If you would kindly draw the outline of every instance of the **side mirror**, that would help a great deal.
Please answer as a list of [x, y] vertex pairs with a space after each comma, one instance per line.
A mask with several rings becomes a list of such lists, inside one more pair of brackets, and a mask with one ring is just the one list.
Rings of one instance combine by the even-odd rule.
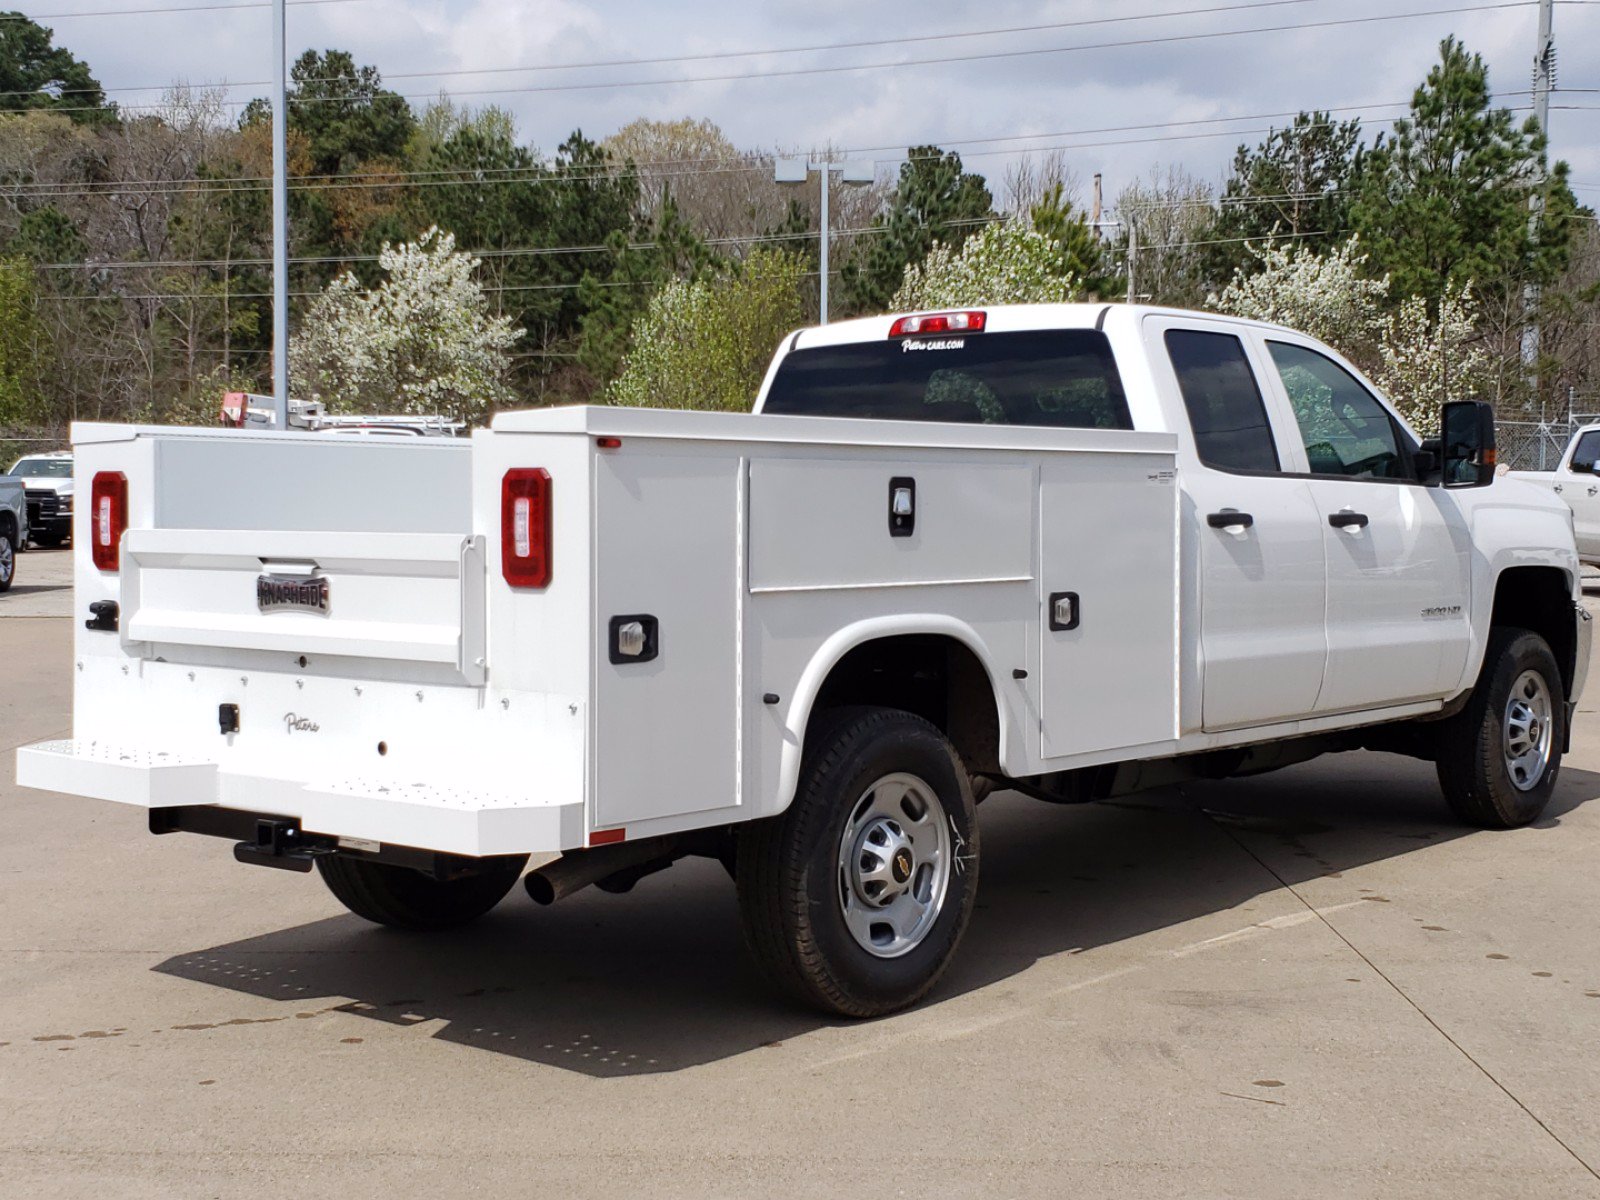
[[1458, 401], [1444, 404], [1441, 416], [1441, 482], [1447, 488], [1487, 486], [1493, 482], [1497, 460], [1493, 406], [1484, 401]]

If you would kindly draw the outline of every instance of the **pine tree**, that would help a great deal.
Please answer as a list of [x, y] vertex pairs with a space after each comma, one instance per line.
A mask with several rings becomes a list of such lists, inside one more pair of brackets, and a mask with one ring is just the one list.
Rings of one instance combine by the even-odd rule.
[[841, 274], [847, 305], [852, 312], [884, 311], [901, 283], [907, 266], [922, 261], [935, 241], [955, 249], [994, 216], [993, 199], [981, 176], [964, 172], [959, 154], [931, 145], [911, 147], [886, 213], [873, 220], [873, 232], [863, 237], [858, 255], [845, 265]]

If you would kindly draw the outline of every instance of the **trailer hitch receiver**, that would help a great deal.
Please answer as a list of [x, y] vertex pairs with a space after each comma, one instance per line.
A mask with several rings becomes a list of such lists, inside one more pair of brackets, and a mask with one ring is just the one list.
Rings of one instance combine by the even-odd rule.
[[254, 841], [239, 841], [234, 848], [234, 856], [238, 862], [301, 872], [310, 872], [316, 858], [333, 852], [333, 846], [326, 844], [320, 839], [307, 839], [303, 837], [296, 820], [263, 818], [256, 821], [256, 835]]

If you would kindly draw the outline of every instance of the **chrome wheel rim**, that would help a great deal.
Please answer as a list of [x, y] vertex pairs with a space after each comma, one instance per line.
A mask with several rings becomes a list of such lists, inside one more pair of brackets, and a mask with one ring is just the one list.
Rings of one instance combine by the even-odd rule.
[[1508, 776], [1517, 790], [1528, 791], [1538, 785], [1549, 765], [1554, 734], [1553, 704], [1549, 688], [1543, 676], [1536, 671], [1528, 670], [1519, 675], [1511, 689], [1503, 718], [1503, 750]]
[[6, 583], [11, 580], [14, 569], [14, 551], [12, 543], [8, 538], [0, 537], [0, 583]]
[[948, 890], [952, 859], [949, 823], [935, 790], [925, 781], [911, 774], [898, 773], [884, 776], [868, 787], [852, 808], [841, 833], [838, 858], [838, 887], [844, 922], [858, 945], [877, 958], [895, 958], [910, 952], [923, 941], [938, 919]]

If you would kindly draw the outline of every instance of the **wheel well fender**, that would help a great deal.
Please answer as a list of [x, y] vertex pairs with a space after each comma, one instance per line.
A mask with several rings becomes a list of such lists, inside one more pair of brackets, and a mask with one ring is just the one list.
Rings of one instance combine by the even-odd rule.
[[1565, 569], [1553, 566], [1526, 566], [1504, 569], [1496, 579], [1490, 626], [1514, 626], [1538, 633], [1550, 646], [1562, 674], [1564, 691], [1570, 697], [1575, 679], [1577, 640], [1573, 596], [1573, 581]]
[[796, 791], [807, 729], [817, 712], [842, 704], [873, 703], [905, 708], [934, 722], [952, 741], [970, 769], [997, 770], [1008, 754], [1008, 722], [996, 681], [992, 654], [981, 636], [962, 620], [931, 614], [867, 619], [835, 632], [815, 651], [801, 675], [786, 714], [779, 771], [777, 812], [788, 807]]

